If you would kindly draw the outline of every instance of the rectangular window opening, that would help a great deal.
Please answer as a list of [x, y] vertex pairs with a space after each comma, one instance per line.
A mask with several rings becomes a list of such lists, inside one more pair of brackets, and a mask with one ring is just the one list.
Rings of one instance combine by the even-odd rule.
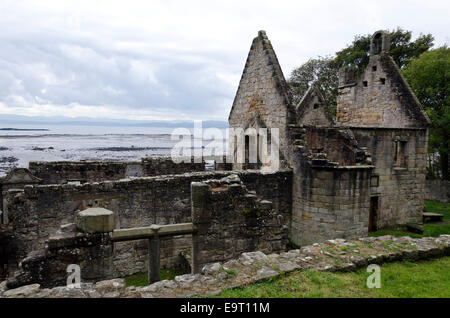
[[362, 82], [364, 87], [367, 87], [368, 86], [368, 82], [366, 81], [364, 81]]
[[245, 135], [245, 163], [248, 164], [249, 162], [249, 149], [250, 137], [249, 135]]
[[378, 204], [378, 196], [373, 196], [375, 197], [370, 197], [369, 219], [368, 230], [370, 232], [376, 231], [377, 229], [377, 224]]
[[407, 142], [405, 141], [395, 141], [394, 158], [395, 166], [398, 167], [406, 167], [407, 165], [407, 159], [406, 154]]
[[385, 78], [380, 78], [380, 83], [383, 85], [385, 85]]

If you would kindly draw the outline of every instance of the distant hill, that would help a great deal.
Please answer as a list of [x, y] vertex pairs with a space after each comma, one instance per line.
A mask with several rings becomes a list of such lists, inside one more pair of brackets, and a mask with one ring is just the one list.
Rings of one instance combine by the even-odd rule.
[[[193, 121], [151, 121], [129, 120], [124, 120], [102, 119], [104, 120], [80, 117], [76, 118], [58, 117], [41, 117], [39, 116], [33, 117], [14, 115], [0, 115], [0, 126], [14, 126], [14, 124], [27, 125], [62, 125], [85, 126], [103, 126], [126, 127], [182, 127], [191, 128], [195, 125]], [[229, 127], [227, 121], [202, 121], [202, 128], [208, 128], [213, 127], [221, 129]], [[9, 128], [4, 128], [7, 129], [13, 129]]]
[[27, 129], [11, 128], [0, 128], [0, 131], [50, 131], [47, 129]]

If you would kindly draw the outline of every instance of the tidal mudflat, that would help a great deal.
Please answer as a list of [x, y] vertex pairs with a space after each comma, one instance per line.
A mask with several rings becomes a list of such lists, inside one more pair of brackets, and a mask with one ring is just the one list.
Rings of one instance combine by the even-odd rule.
[[[28, 166], [29, 161], [49, 161], [72, 160], [109, 160], [126, 161], [139, 160], [143, 157], [148, 156], [153, 156], [170, 155], [172, 147], [180, 141], [178, 139], [172, 140], [170, 134], [119, 134], [97, 135], [48, 134], [41, 134], [37, 135], [6, 135], [0, 136], [0, 175], [13, 168]], [[207, 141], [202, 145], [207, 145]]]

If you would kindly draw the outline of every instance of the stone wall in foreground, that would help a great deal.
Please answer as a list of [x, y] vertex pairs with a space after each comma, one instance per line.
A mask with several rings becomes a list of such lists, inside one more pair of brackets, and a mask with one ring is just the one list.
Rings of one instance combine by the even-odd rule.
[[408, 260], [415, 261], [450, 255], [450, 235], [442, 235], [438, 237], [428, 237], [417, 239], [406, 237], [397, 238], [390, 236], [363, 238], [352, 240], [336, 239], [277, 254], [265, 254], [259, 251], [241, 254], [238, 258], [222, 263], [214, 263], [203, 267], [200, 273], [177, 276], [173, 281], [165, 280], [143, 287], [126, 287], [123, 279], [108, 280], [95, 283], [83, 283], [80, 289], [70, 289], [64, 286], [50, 289], [42, 288], [38, 283], [14, 289], [7, 290], [4, 283], [0, 283], [0, 298], [51, 298], [68, 297], [75, 298], [124, 297], [142, 298], [155, 297], [189, 297], [195, 295], [206, 296], [220, 293], [223, 289], [240, 287], [297, 270], [311, 269], [321, 271], [352, 271], [373, 264], [381, 265], [388, 262]]
[[[292, 171], [288, 170], [265, 174], [258, 171], [232, 172], [199, 172], [176, 175], [139, 178], [78, 185], [45, 185], [25, 186], [24, 190], [6, 192], [4, 198], [6, 202], [8, 219], [15, 237], [14, 251], [8, 261], [9, 271], [14, 271], [18, 263], [32, 251], [43, 249], [48, 239], [64, 229], [69, 224], [74, 223], [77, 212], [89, 207], [102, 207], [114, 212], [116, 225], [115, 229], [147, 226], [154, 224], [167, 224], [191, 222], [191, 182], [201, 181], [209, 179], [219, 179], [234, 173], [239, 175], [242, 180], [250, 189], [272, 201], [274, 208], [288, 220], [290, 212], [291, 188]], [[114, 276], [118, 277], [146, 271], [147, 267], [147, 240], [114, 243]], [[192, 239], [187, 235], [170, 238], [165, 238], [161, 243], [161, 267], [173, 267], [180, 264], [180, 253], [189, 259]]]
[[194, 267], [193, 271], [197, 272], [204, 264], [235, 258], [243, 252], [260, 250], [267, 253], [285, 250], [288, 240], [288, 232], [289, 218], [285, 217], [271, 201], [259, 196], [253, 191], [249, 191], [237, 175], [233, 175], [219, 180], [210, 179], [202, 182], [195, 182], [191, 183], [192, 207], [192, 221], [197, 231], [193, 238], [193, 261]]

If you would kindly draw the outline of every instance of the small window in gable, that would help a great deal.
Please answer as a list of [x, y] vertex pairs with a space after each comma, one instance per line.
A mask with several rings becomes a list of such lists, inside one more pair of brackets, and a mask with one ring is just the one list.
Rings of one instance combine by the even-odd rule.
[[314, 109], [318, 109], [319, 108], [319, 104], [317, 103], [314, 104]]
[[372, 67], [373, 72], [374, 71], [377, 71], [377, 66], [376, 65]]
[[368, 82], [367, 81], [363, 81], [363, 86], [366, 87], [368, 86]]

